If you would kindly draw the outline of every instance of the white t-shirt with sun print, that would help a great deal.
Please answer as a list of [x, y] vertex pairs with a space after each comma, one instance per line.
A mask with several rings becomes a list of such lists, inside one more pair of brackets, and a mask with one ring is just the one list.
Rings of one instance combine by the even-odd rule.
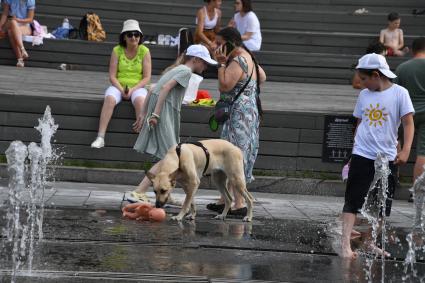
[[404, 87], [394, 84], [391, 87], [383, 91], [371, 91], [367, 88], [361, 91], [358, 98], [353, 115], [362, 120], [357, 129], [356, 135], [354, 140], [353, 153], [369, 159], [375, 160], [378, 153], [384, 153], [391, 162], [396, 158], [397, 151], [396, 146], [397, 146], [398, 130], [401, 122], [401, 118], [407, 114], [415, 112], [408, 91]]

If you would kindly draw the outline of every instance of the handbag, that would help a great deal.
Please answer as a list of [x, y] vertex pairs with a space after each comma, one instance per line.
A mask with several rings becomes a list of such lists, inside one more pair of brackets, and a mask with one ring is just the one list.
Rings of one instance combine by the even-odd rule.
[[220, 96], [220, 98], [217, 102], [214, 109], [214, 115], [213, 115], [215, 120], [218, 124], [222, 124], [229, 119], [231, 111], [233, 104], [239, 97], [244, 91], [248, 84], [251, 80], [254, 69], [253, 69], [251, 74], [249, 78], [245, 84], [240, 90], [234, 97], [230, 99], [223, 96]]

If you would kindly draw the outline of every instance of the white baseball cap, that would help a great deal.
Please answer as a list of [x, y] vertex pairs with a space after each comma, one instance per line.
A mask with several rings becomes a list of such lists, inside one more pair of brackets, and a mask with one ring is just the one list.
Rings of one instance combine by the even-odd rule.
[[365, 55], [359, 59], [358, 64], [355, 69], [376, 69], [378, 70], [387, 77], [391, 79], [398, 77], [391, 71], [387, 62], [384, 56], [375, 53], [371, 53]]
[[126, 20], [123, 24], [123, 28], [121, 32], [121, 34], [128, 31], [139, 31], [142, 35], [143, 33], [140, 28], [139, 24], [137, 20], [129, 19], [130, 20]]
[[218, 64], [217, 61], [216, 61], [212, 59], [208, 50], [205, 46], [200, 44], [195, 44], [197, 45], [193, 45], [189, 46], [186, 52], [186, 55], [200, 58], [209, 64], [213, 65], [217, 65]]

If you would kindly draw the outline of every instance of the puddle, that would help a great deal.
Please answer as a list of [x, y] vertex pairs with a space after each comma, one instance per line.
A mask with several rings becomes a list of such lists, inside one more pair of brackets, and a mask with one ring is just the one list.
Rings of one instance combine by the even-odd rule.
[[[44, 240], [36, 247], [33, 263], [33, 270], [55, 270], [62, 271], [54, 275], [65, 279], [62, 283], [68, 282], [70, 272], [99, 272], [114, 282], [120, 282], [118, 274], [125, 273], [141, 278], [147, 274], [182, 276], [170, 282], [184, 282], [183, 276], [194, 276], [202, 282], [207, 278], [223, 278], [243, 280], [261, 280], [310, 282], [314, 280], [320, 282], [343, 282], [354, 279], [362, 281], [364, 277], [363, 263], [361, 259], [352, 263], [344, 263], [336, 254], [332, 248], [331, 238], [327, 234], [325, 223], [303, 220], [283, 220], [257, 219], [252, 223], [245, 223], [237, 219], [230, 219], [224, 222], [211, 219], [214, 214], [201, 214], [194, 223], [190, 222], [178, 223], [170, 220], [162, 223], [139, 222], [123, 219], [118, 211], [97, 213], [89, 210], [46, 210], [43, 223]], [[407, 245], [404, 239], [407, 231], [394, 230], [389, 232], [398, 236], [400, 241], [389, 245], [390, 252], [397, 255], [397, 260], [386, 261], [386, 279], [400, 283], [403, 272], [402, 258], [406, 253]], [[57, 282], [44, 275], [43, 280], [36, 276], [29, 281], [23, 277], [21, 282]], [[86, 274], [78, 277], [78, 282], [98, 282], [99, 278], [92, 278]], [[4, 270], [10, 268], [10, 263], [7, 258], [2, 256], [0, 264]], [[420, 275], [425, 273], [425, 268], [421, 262], [416, 265]], [[380, 267], [376, 267], [376, 274], [379, 279]], [[3, 272], [3, 279], [7, 277]]]

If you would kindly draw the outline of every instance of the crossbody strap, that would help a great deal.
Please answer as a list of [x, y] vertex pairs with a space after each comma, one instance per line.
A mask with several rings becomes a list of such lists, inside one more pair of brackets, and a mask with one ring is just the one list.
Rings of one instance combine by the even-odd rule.
[[251, 80], [253, 73], [255, 66], [254, 67], [254, 68], [253, 68], [250, 76], [245, 84], [234, 98], [232, 101], [232, 103], [234, 103], [244, 91], [247, 86]]

